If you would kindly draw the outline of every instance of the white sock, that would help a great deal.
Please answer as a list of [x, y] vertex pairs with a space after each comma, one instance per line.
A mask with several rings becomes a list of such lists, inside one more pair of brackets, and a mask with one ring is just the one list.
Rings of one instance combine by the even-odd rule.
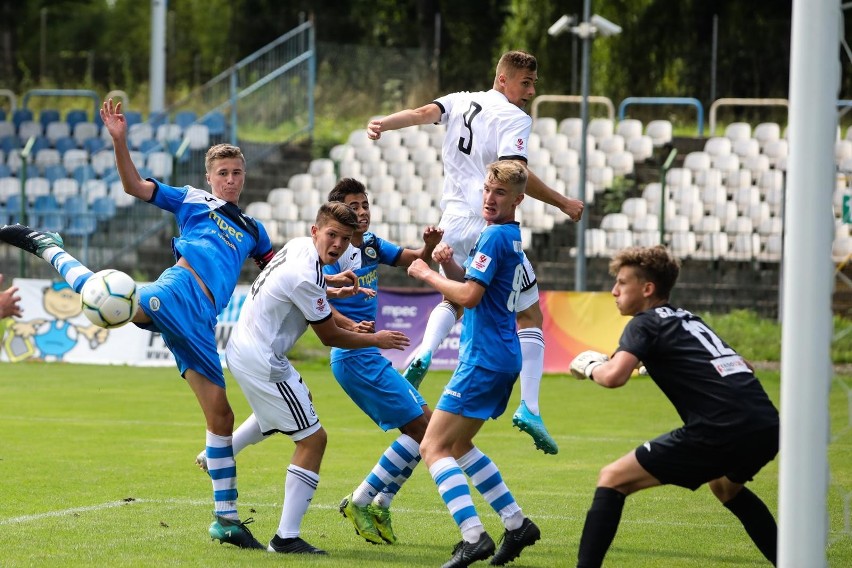
[[421, 356], [427, 351], [435, 352], [442, 342], [449, 334], [457, 320], [455, 308], [447, 302], [442, 301], [431, 312], [426, 325], [423, 338], [420, 346], [416, 352], [417, 356]]
[[520, 373], [521, 393], [521, 398], [525, 403], [530, 412], [536, 415], [540, 415], [539, 404], [539, 398], [540, 384], [543, 372], [544, 360], [544, 341], [542, 329], [537, 328], [527, 328], [518, 330], [518, 336], [520, 341], [522, 354], [522, 368]]
[[294, 538], [300, 536], [300, 524], [314, 495], [319, 482], [319, 474], [292, 464], [288, 468], [285, 482], [284, 501], [280, 522], [276, 534], [282, 538]]
[[233, 451], [235, 456], [241, 452], [245, 448], [250, 445], [256, 444], [266, 438], [262, 432], [254, 414], [252, 412], [245, 420], [234, 432], [232, 441]]

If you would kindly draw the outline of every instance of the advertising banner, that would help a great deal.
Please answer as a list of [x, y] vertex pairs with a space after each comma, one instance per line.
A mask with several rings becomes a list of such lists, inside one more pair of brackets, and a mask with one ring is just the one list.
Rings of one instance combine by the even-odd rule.
[[[7, 320], [7, 329], [0, 345], [0, 361], [14, 362], [31, 358], [81, 363], [173, 366], [175, 361], [158, 333], [142, 330], [131, 324], [109, 331], [93, 325], [81, 314], [79, 297], [64, 282], [30, 279], [15, 279], [14, 284], [19, 287], [24, 317]], [[582, 350], [591, 349], [610, 354], [615, 350], [621, 331], [629, 318], [620, 316], [609, 292], [542, 292], [540, 296], [545, 342], [545, 373], [568, 373], [571, 359]], [[411, 338], [411, 344], [406, 351], [388, 350], [383, 353], [400, 371], [405, 368], [422, 340], [426, 323], [432, 310], [441, 300], [441, 295], [431, 290], [382, 288], [380, 292], [376, 328], [402, 331]], [[249, 285], [240, 285], [236, 289], [228, 305], [217, 320], [217, 344], [224, 363], [224, 350], [249, 289]], [[453, 369], [457, 366], [461, 321], [457, 323], [433, 355], [432, 369]]]

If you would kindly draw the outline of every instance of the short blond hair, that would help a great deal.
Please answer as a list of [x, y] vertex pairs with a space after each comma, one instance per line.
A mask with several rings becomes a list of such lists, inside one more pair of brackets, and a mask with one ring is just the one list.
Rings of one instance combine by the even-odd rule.
[[245, 168], [245, 158], [239, 147], [230, 144], [222, 143], [213, 146], [209, 148], [205, 156], [205, 169], [209, 174], [212, 164], [215, 160], [237, 158], [241, 160], [243, 164], [243, 168]]
[[523, 51], [517, 50], [505, 52], [499, 59], [496, 69], [496, 77], [502, 74], [508, 77], [513, 76], [516, 71], [524, 70], [532, 72], [537, 72], [537, 60], [533, 55]]
[[315, 222], [316, 228], [321, 228], [329, 224], [330, 222], [335, 221], [342, 225], [350, 228], [356, 231], [359, 225], [357, 214], [348, 206], [341, 202], [326, 202], [320, 206]]
[[520, 194], [524, 194], [528, 176], [528, 171], [526, 167], [522, 162], [515, 160], [501, 160], [486, 165], [486, 180], [492, 180], [502, 185], [508, 186]]

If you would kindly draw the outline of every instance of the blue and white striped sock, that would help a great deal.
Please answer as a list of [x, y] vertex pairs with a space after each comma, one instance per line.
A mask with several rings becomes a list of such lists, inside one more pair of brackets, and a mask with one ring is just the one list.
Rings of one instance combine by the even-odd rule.
[[411, 463], [415, 465], [419, 459], [419, 444], [403, 433], [388, 447], [370, 473], [353, 493], [353, 501], [356, 505], [363, 506], [367, 505], [376, 498], [380, 502], [375, 504], [387, 509], [391, 501], [400, 487], [410, 476], [413, 470]]
[[[392, 501], [402, 486], [410, 477], [421, 459], [419, 452], [419, 444], [408, 435], [401, 434], [386, 451], [372, 473], [370, 477], [376, 473], [377, 469], [386, 471], [389, 476], [393, 475], [392, 479], [383, 478], [385, 485], [373, 500], [373, 504], [382, 508], [389, 508]], [[389, 462], [393, 467], [389, 469], [384, 464]], [[394, 476], [394, 470], [398, 473]]]
[[488, 456], [481, 452], [478, 448], [474, 448], [458, 460], [458, 464], [470, 478], [476, 489], [500, 516], [507, 530], [514, 530], [520, 527], [524, 519], [520, 508], [503, 480], [497, 467]]
[[237, 508], [236, 466], [232, 444], [232, 436], [220, 436], [207, 431], [206, 436], [206, 448], [208, 471], [213, 483], [214, 509], [216, 515], [231, 519], [238, 519]]
[[60, 247], [53, 246], [46, 249], [42, 254], [42, 258], [51, 263], [58, 272], [62, 276], [75, 292], [79, 293], [85, 283], [94, 273], [83, 265], [76, 259]]
[[439, 493], [462, 533], [463, 539], [468, 542], [477, 542], [484, 531], [482, 523], [473, 504], [469, 486], [465, 477], [456, 460], [451, 457], [446, 457], [435, 461], [429, 469], [430, 473], [438, 488]]

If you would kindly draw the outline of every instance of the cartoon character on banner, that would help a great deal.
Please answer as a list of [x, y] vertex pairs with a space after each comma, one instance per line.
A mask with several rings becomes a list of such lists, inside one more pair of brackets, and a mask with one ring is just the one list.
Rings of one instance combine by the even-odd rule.
[[79, 294], [75, 293], [66, 282], [55, 282], [43, 290], [43, 307], [45, 312], [54, 319], [38, 318], [26, 321], [15, 321], [9, 325], [9, 331], [2, 345], [10, 363], [36, 357], [49, 361], [61, 361], [66, 354], [76, 346], [81, 337], [87, 339], [92, 350], [107, 341], [109, 330], [93, 325], [84, 319], [86, 326], [70, 321], [81, 314], [81, 304]]

